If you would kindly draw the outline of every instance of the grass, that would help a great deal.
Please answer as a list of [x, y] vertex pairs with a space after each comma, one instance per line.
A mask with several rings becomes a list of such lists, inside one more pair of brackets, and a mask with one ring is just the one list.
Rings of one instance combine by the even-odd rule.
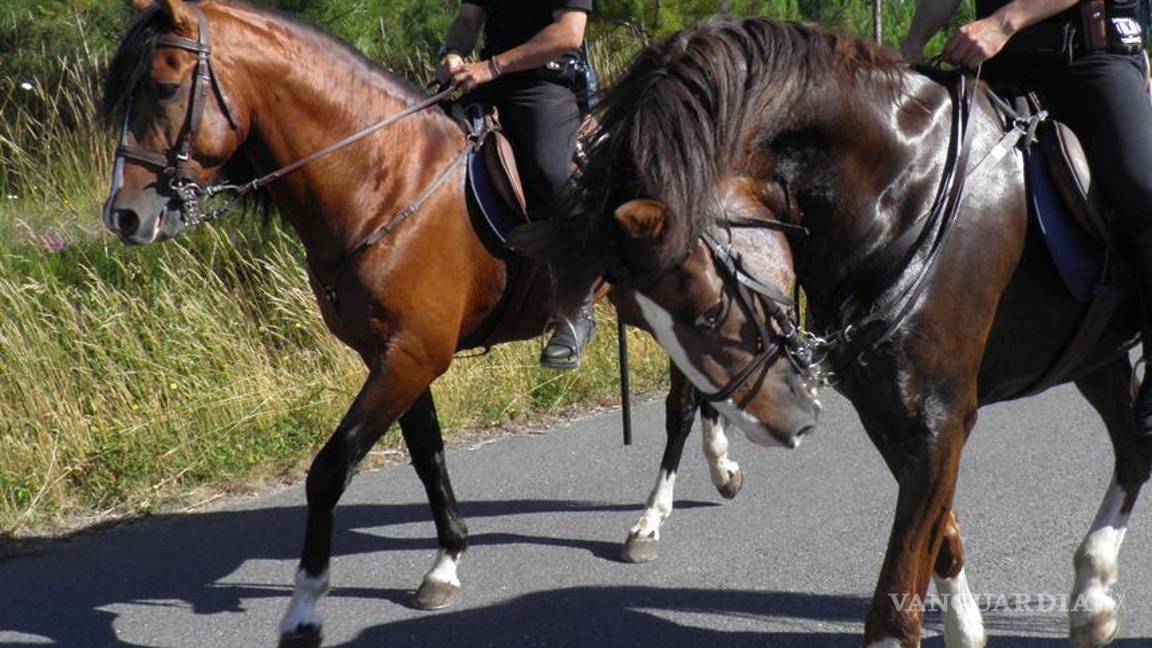
[[[106, 58], [97, 50], [76, 58], [56, 57], [30, 78], [0, 77], [0, 386], [0, 535], [28, 532], [65, 518], [147, 513], [202, 486], [219, 487], [299, 471], [339, 421], [366, 375], [358, 358], [326, 332], [308, 286], [300, 244], [278, 220], [230, 219], [197, 231], [176, 242], [148, 248], [127, 248], [102, 232], [98, 217], [114, 143], [94, 126], [97, 80]], [[442, 421], [448, 431], [522, 421], [574, 403], [611, 401], [617, 389], [614, 328], [607, 310], [600, 311], [601, 333], [580, 371], [560, 374], [537, 368], [539, 341], [507, 345], [482, 358], [459, 359], [434, 388]], [[634, 389], [648, 392], [662, 385], [666, 362], [655, 344], [638, 336], [633, 341]], [[391, 431], [382, 443], [396, 447], [399, 435]], [[427, 61], [407, 59], [403, 66], [427, 65]], [[605, 65], [618, 69], [623, 59]]]

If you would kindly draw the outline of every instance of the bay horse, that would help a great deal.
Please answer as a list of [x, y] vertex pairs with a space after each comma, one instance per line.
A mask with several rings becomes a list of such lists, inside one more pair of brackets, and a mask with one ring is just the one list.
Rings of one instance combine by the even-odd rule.
[[[460, 587], [457, 567], [467, 544], [467, 532], [451, 487], [430, 384], [448, 368], [457, 350], [538, 336], [550, 312], [539, 293], [517, 322], [503, 322], [499, 312], [518, 260], [486, 238], [469, 217], [461, 161], [469, 145], [458, 123], [432, 107], [434, 101], [327, 34], [285, 15], [227, 0], [136, 0], [139, 16], [110, 64], [101, 112], [106, 123], [121, 130], [111, 189], [103, 214], [106, 226], [128, 245], [168, 240], [213, 217], [205, 204], [212, 195], [264, 190], [304, 244], [310, 281], [327, 328], [362, 357], [369, 373], [348, 413], [313, 461], [306, 480], [307, 526], [294, 593], [280, 627], [284, 644], [311, 645], [320, 642], [319, 600], [328, 589], [334, 509], [361, 458], [397, 419], [416, 472], [424, 484], [437, 532], [439, 552], [413, 598], [416, 607], [432, 609], [452, 604]], [[780, 391], [781, 381], [740, 381], [710, 405], [708, 420], [717, 421], [714, 410], [728, 413], [751, 435], [783, 428], [793, 435], [814, 425], [814, 406]], [[701, 397], [675, 367], [667, 402], [669, 438], [660, 481], [634, 533], [650, 541], [671, 506], [671, 479]], [[694, 365], [704, 361], [718, 384], [734, 381], [755, 356], [744, 349], [763, 331], [750, 322], [727, 337], [709, 336], [692, 349]], [[733, 495], [743, 477], [728, 457], [721, 425], [705, 425], [705, 450], [721, 493]], [[785, 284], [793, 280], [787, 241], [770, 230], [757, 240], [763, 269]], [[341, 136], [359, 131], [362, 141], [336, 150], [330, 148]], [[772, 375], [789, 376], [787, 367]]]
[[[710, 316], [734, 299], [735, 281], [706, 303], [680, 289], [683, 260], [700, 255], [706, 233], [730, 218], [728, 196], [734, 184], [782, 221], [806, 228], [808, 235], [789, 233], [798, 284], [806, 294], [808, 324], [821, 334], [816, 360], [837, 389], [849, 398], [899, 486], [891, 535], [865, 625], [865, 646], [911, 648], [920, 644], [922, 608], [900, 602], [923, 601], [931, 579], [949, 604], [944, 614], [947, 646], [983, 646], [987, 640], [978, 607], [967, 583], [962, 538], [952, 505], [961, 454], [980, 407], [1050, 386], [1040, 383], [1076, 332], [1086, 307], [1065, 288], [1028, 212], [1021, 154], [1003, 143], [1007, 128], [986, 94], [910, 68], [887, 49], [807, 25], [754, 18], [715, 20], [645, 51], [609, 93], [600, 120], [602, 132], [575, 184], [576, 211], [568, 218], [529, 226], [513, 241], [522, 251], [554, 260], [564, 280], [576, 287], [598, 272], [635, 290], [616, 301], [633, 303], [673, 358], [684, 341], [714, 329]], [[1136, 429], [1132, 413], [1132, 368], [1127, 352], [1139, 330], [1136, 310], [1124, 303], [1063, 381], [1072, 381], [1105, 422], [1115, 455], [1114, 474], [1092, 526], [1075, 554], [1075, 577], [1068, 605], [1073, 646], [1104, 646], [1115, 636], [1117, 555], [1129, 516], [1152, 463], [1152, 438]], [[719, 264], [701, 263], [695, 267], [703, 283], [725, 281]]]

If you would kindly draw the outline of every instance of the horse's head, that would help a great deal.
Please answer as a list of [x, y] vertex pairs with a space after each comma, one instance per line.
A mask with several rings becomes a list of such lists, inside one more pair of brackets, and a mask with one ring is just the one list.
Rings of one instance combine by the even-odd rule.
[[237, 112], [228, 99], [212, 65], [211, 39], [203, 8], [177, 0], [133, 0], [140, 17], [122, 43], [109, 69], [103, 104], [104, 119], [117, 121], [121, 129], [110, 194], [103, 211], [104, 224], [127, 244], [146, 244], [172, 238], [205, 218], [200, 202], [207, 191], [221, 176], [223, 168], [239, 147], [246, 125], [239, 122]]
[[816, 398], [816, 377], [801, 357], [794, 302], [790, 297], [795, 283], [790, 246], [779, 227], [783, 227], [755, 196], [751, 182], [731, 182], [720, 203], [721, 214], [716, 226], [688, 245], [685, 257], [671, 265], [659, 262], [671, 227], [669, 207], [660, 201], [643, 199], [629, 201], [616, 208], [613, 217], [619, 233], [619, 256], [608, 274], [626, 290], [614, 291], [614, 300], [633, 322], [642, 322], [694, 386], [755, 443], [796, 447], [801, 437], [815, 426], [820, 406]]

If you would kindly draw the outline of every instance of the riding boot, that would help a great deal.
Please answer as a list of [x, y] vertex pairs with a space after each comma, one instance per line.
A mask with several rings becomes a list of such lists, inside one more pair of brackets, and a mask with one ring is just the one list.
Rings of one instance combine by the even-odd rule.
[[580, 364], [581, 354], [594, 337], [596, 326], [593, 309], [595, 295], [592, 291], [585, 299], [573, 318], [564, 317], [555, 323], [552, 337], [542, 351], [540, 361], [541, 367], [558, 370], [566, 370], [578, 368]]
[[[1135, 276], [1142, 324], [1143, 355], [1147, 360], [1152, 352], [1152, 228], [1140, 235], [1136, 242], [1136, 249], [1130, 252], [1127, 260]], [[1138, 432], [1142, 435], [1152, 434], [1152, 381], [1146, 364], [1144, 378], [1135, 397], [1134, 408], [1135, 421]]]

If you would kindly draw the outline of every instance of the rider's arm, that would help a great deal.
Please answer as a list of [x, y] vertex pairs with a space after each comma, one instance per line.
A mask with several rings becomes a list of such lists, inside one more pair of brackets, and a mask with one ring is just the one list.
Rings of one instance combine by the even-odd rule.
[[578, 49], [583, 41], [588, 16], [585, 11], [578, 9], [564, 9], [553, 12], [553, 22], [537, 33], [528, 41], [507, 51], [492, 57], [498, 70], [503, 73], [523, 71], [539, 67], [567, 52]]
[[467, 92], [480, 85], [490, 82], [502, 74], [530, 70], [541, 66], [562, 54], [579, 48], [583, 40], [588, 14], [586, 9], [576, 8], [566, 8], [553, 11], [553, 22], [542, 29], [526, 42], [484, 61], [458, 66], [451, 73], [452, 83]]
[[476, 4], [464, 2], [447, 33], [444, 44], [445, 51], [437, 71], [437, 77], [440, 82], [446, 82], [456, 70], [464, 65], [463, 57], [468, 56], [473, 50], [485, 17], [485, 10]]
[[912, 63], [920, 63], [924, 61], [923, 49], [935, 33], [942, 29], [956, 12], [962, 0], [919, 0], [913, 19], [906, 36], [900, 47], [901, 53], [904, 59]]
[[979, 65], [999, 52], [1013, 35], [1022, 30], [1077, 4], [1078, 0], [1014, 0], [989, 16], [964, 26], [951, 38], [943, 53], [946, 60], [974, 69]]
[[468, 56], [474, 48], [486, 13], [483, 8], [475, 4], [465, 2], [462, 3], [457, 16], [449, 28], [444, 43], [445, 49], [464, 57]]

